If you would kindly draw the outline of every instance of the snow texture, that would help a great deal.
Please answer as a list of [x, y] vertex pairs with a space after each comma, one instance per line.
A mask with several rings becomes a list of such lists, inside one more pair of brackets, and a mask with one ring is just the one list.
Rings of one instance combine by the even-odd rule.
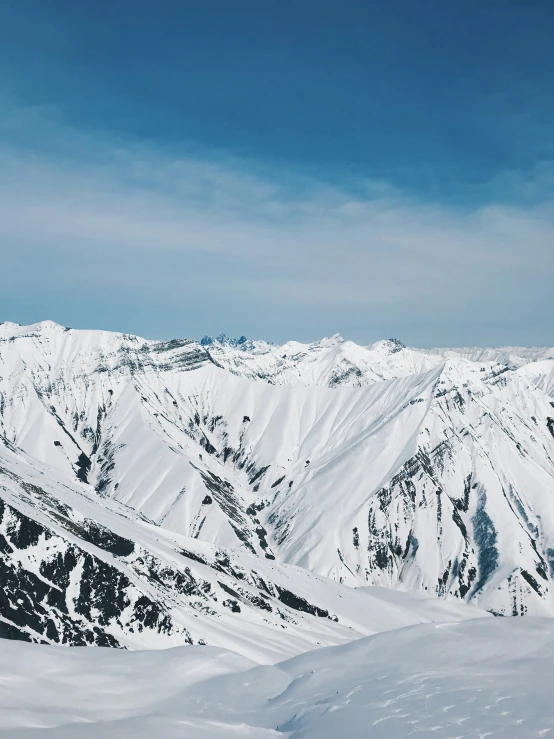
[[39, 646], [20, 643], [4, 643], [0, 652], [0, 736], [21, 739], [138, 739], [220, 739], [227, 736], [242, 739], [304, 739], [432, 737], [439, 739], [474, 737], [536, 738], [554, 735], [551, 686], [554, 675], [554, 624], [553, 620], [505, 618], [467, 621], [460, 624], [420, 625], [368, 637], [339, 646], [318, 649], [274, 665], [258, 666], [235, 653], [211, 647], [179, 647], [167, 650], [143, 652]]
[[159, 341], [100, 331], [76, 331], [48, 321], [30, 326], [0, 324], [0, 690], [0, 736], [27, 737], [279, 737], [525, 737], [554, 735], [549, 689], [554, 665], [554, 621], [540, 617], [554, 614], [554, 349], [411, 349], [393, 338], [363, 348], [337, 335], [307, 346], [293, 341], [281, 346], [245, 338]]
[[280, 347], [242, 339], [147, 341], [134, 336], [97, 331], [76, 331], [46, 322], [27, 327], [0, 325], [0, 432], [12, 449], [79, 483], [107, 504], [117, 503], [141, 515], [160, 530], [226, 549], [239, 549], [263, 560], [291, 564], [348, 586], [377, 585], [463, 600], [499, 614], [553, 615], [552, 577], [554, 566], [554, 409], [552, 405], [553, 350], [545, 349], [458, 349], [422, 351], [407, 348], [394, 338], [364, 348], [336, 336], [307, 346], [292, 341]]

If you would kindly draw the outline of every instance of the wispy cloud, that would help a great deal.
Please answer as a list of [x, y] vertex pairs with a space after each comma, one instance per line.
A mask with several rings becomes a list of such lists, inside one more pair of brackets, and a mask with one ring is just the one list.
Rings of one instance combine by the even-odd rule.
[[[528, 325], [528, 342], [550, 342], [551, 283], [554, 272], [554, 209], [551, 199], [551, 170], [546, 164], [530, 178], [514, 177], [514, 190], [521, 188], [520, 204], [489, 201], [470, 211], [412, 199], [383, 182], [357, 182], [355, 188], [342, 187], [287, 174], [211, 153], [165, 151], [155, 144], [123, 143], [105, 134], [72, 130], [50, 111], [12, 109], [4, 117], [0, 150], [0, 250], [12, 291], [39, 290], [44, 279], [63, 293], [68, 280], [79, 279], [83, 290], [102, 289], [109, 303], [115, 290], [130, 295], [137, 290], [155, 315], [160, 334], [168, 310], [196, 312], [201, 294], [205, 296], [204, 328], [213, 330], [241, 324], [244, 331], [263, 332], [270, 338], [302, 338], [339, 329], [359, 340], [376, 339], [381, 331], [397, 329], [408, 333], [407, 340], [430, 344], [445, 342], [484, 343], [523, 340], [524, 325]], [[202, 315], [189, 322], [192, 330], [200, 329]]]

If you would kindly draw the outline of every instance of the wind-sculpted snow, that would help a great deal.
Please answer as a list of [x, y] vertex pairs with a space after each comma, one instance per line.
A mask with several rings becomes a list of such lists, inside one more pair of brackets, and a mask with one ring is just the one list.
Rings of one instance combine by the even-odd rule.
[[[101, 522], [101, 511], [114, 505], [163, 537], [188, 537], [198, 548], [204, 542], [221, 550], [237, 549], [264, 569], [284, 562], [350, 586], [373, 584], [470, 601], [499, 614], [554, 614], [554, 419], [551, 350], [414, 350], [393, 339], [362, 348], [337, 336], [307, 346], [293, 341], [279, 347], [263, 342], [219, 340], [154, 342], [120, 334], [72, 331], [48, 322], [29, 327], [0, 325], [0, 429], [17, 456], [26, 451], [32, 461], [55, 469], [69, 484], [80, 484], [97, 507], [87, 518]], [[172, 616], [169, 641], [204, 636]], [[226, 617], [243, 610], [236, 586], [228, 584]], [[281, 584], [318, 610], [336, 613], [331, 608]]]
[[461, 624], [419, 625], [354, 641], [344, 645], [314, 650], [275, 665], [258, 666], [234, 653], [210, 647], [192, 647], [133, 653], [102, 649], [74, 649], [13, 643], [4, 645], [0, 655], [0, 736], [24, 739], [143, 739], [222, 739], [267, 739], [281, 737], [301, 739], [398, 739], [412, 735], [441, 739], [479, 737], [526, 739], [551, 736], [554, 731], [551, 690], [554, 673], [554, 621], [543, 619], [504, 619], [471, 620]]

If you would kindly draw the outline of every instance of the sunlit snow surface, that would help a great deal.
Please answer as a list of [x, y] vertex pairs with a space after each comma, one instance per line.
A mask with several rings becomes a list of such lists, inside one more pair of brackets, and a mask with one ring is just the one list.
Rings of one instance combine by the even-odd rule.
[[3, 642], [0, 651], [0, 735], [16, 739], [189, 739], [219, 739], [227, 737], [266, 739], [282, 737], [310, 739], [398, 739], [402, 737], [503, 737], [510, 739], [554, 736], [554, 715], [551, 692], [554, 675], [554, 622], [546, 619], [503, 619], [472, 620], [460, 624], [420, 625], [357, 640], [345, 645], [316, 650], [272, 666], [259, 666], [229, 651], [208, 647], [181, 647], [163, 651], [127, 652], [97, 648], [65, 648]]
[[[191, 340], [149, 341], [130, 335], [71, 330], [47, 321], [33, 326], [0, 325], [0, 635], [14, 640], [0, 640], [0, 737], [123, 738], [230, 737], [347, 739], [407, 737], [533, 737], [554, 735], [550, 695], [554, 658], [554, 622], [531, 617], [554, 614], [554, 351], [546, 348], [410, 350], [394, 339], [363, 347], [335, 336], [310, 345], [221, 340], [202, 345]], [[494, 618], [487, 612], [528, 616], [524, 619]]]
[[364, 348], [337, 336], [308, 345], [292, 342], [278, 347], [262, 342], [214, 342], [205, 347], [191, 340], [155, 341], [101, 331], [74, 331], [46, 321], [32, 326], [0, 325], [0, 434], [18, 450], [75, 482], [77, 476], [94, 496], [132, 508], [164, 531], [300, 567], [349, 586], [377, 585], [458, 598], [499, 614], [554, 615], [554, 467], [553, 350], [516, 348], [415, 351], [389, 339]]

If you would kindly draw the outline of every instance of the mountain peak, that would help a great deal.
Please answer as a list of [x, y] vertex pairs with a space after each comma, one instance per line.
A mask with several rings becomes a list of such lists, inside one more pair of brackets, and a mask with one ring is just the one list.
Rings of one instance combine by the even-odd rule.
[[383, 340], [379, 341], [369, 346], [370, 349], [382, 351], [388, 354], [398, 353], [407, 347], [399, 339], [395, 338], [390, 338]]
[[215, 338], [209, 335], [205, 335], [200, 342], [202, 346], [209, 346], [214, 344], [218, 344], [224, 346], [239, 347], [250, 341], [243, 335], [238, 339], [229, 337], [226, 333], [222, 333]]
[[254, 351], [262, 347], [272, 347], [276, 345], [271, 342], [261, 341], [250, 339], [243, 335], [238, 338], [230, 338], [226, 333], [222, 333], [215, 338], [209, 335], [205, 335], [200, 341], [200, 344], [205, 347], [223, 347], [237, 349], [246, 352]]
[[339, 344], [344, 343], [344, 339], [340, 333], [336, 333], [331, 336], [323, 338], [319, 343], [321, 345], [331, 345], [331, 346]]

